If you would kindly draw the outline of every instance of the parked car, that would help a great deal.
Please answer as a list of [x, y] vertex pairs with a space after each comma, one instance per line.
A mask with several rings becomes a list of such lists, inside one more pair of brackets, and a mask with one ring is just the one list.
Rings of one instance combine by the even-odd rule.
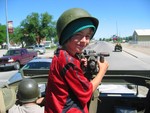
[[33, 49], [35, 51], [39, 54], [44, 54], [46, 51], [46, 49], [44, 45], [35, 45]]
[[26, 49], [30, 50], [34, 50], [35, 45], [34, 47], [34, 45], [29, 45], [31, 46], [26, 46]]
[[44, 44], [45, 48], [51, 48], [51, 43], [52, 45], [51, 41], [45, 41]]
[[37, 57], [37, 52], [31, 51], [29, 51], [25, 48], [19, 48], [17, 49], [9, 49], [6, 54], [5, 54], [1, 57], [0, 58], [0, 69], [5, 69], [12, 68], [16, 70], [20, 69], [21, 64], [22, 66], [24, 65], [35, 57]]

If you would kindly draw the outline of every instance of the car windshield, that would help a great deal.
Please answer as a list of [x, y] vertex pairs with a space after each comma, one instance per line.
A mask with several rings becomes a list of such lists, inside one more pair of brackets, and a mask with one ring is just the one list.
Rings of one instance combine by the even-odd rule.
[[50, 65], [50, 63], [48, 62], [32, 62], [27, 64], [26, 64], [23, 69], [49, 69]]
[[20, 50], [8, 50], [6, 54], [4, 54], [8, 56], [9, 55], [16, 55], [20, 54]]
[[39, 47], [44, 47], [41, 45], [39, 45]]
[[35, 45], [35, 47], [45, 47], [42, 45]]

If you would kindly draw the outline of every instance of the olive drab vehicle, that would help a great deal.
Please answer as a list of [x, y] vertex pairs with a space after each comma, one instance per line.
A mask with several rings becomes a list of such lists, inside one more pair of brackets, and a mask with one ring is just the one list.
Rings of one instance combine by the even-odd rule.
[[117, 43], [114, 48], [115, 53], [117, 51], [123, 52], [122, 51], [122, 47], [120, 43]]
[[[104, 84], [108, 85], [114, 83], [112, 84], [119, 85], [125, 85], [130, 88], [128, 89], [133, 89], [134, 91], [135, 92], [123, 93], [122, 94], [121, 89], [117, 89], [120, 91], [116, 94], [115, 91], [109, 92], [110, 91], [107, 92], [108, 89], [111, 89], [111, 87], [106, 88], [104, 92], [102, 91], [97, 90], [93, 95], [89, 104], [89, 109], [90, 113], [131, 113], [149, 113], [150, 104], [150, 92], [148, 89], [148, 95], [147, 93], [145, 94], [139, 90], [137, 89], [140, 87], [146, 88], [150, 89], [150, 76], [150, 71], [139, 71], [125, 70], [127, 71], [119, 70], [108, 70], [105, 77], [104, 77], [102, 82], [100, 86]], [[14, 82], [10, 84], [8, 84], [0, 88], [0, 113], [6, 113], [6, 111], [14, 105], [16, 101], [16, 95], [18, 91], [18, 87], [19, 83], [23, 80], [19, 80]], [[37, 82], [40, 89], [40, 95], [45, 98], [45, 92], [49, 70], [31, 70], [25, 69], [22, 74], [23, 78], [28, 78], [33, 79]], [[33, 98], [37, 96], [38, 93], [36, 94], [37, 93], [33, 94]], [[148, 110], [147, 112], [145, 111]]]

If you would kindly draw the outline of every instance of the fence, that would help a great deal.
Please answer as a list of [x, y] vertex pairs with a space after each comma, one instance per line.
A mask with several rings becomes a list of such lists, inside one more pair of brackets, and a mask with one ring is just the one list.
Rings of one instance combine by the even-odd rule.
[[134, 44], [138, 46], [146, 47], [150, 47], [150, 41], [130, 41], [129, 44]]

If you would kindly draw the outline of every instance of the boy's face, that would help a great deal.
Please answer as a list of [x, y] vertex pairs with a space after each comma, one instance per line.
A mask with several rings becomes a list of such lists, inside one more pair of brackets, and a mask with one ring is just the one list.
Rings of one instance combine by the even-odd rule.
[[71, 51], [71, 55], [72, 53], [73, 55], [77, 53], [81, 53], [84, 48], [88, 45], [93, 34], [93, 30], [90, 28], [88, 28], [83, 30], [79, 32], [78, 31], [75, 35], [71, 36], [73, 37], [67, 41], [66, 46], [68, 49], [70, 53]]

